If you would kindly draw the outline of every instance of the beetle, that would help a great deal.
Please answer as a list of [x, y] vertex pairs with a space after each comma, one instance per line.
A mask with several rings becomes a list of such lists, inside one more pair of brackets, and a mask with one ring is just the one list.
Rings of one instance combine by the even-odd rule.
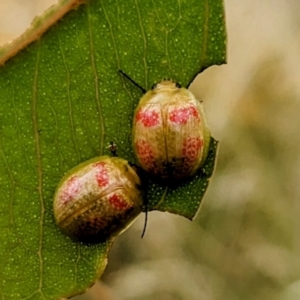
[[55, 219], [57, 224], [62, 231], [74, 240], [90, 243], [95, 243], [104, 241], [121, 233], [129, 226], [142, 210], [144, 194], [141, 181], [135, 170], [130, 165], [127, 161], [119, 157], [100, 156], [89, 160], [80, 164], [68, 172], [62, 179], [58, 185], [55, 193], [53, 206]]
[[155, 85], [147, 92], [137, 84], [127, 75], [121, 71], [121, 73], [144, 92], [134, 113], [132, 133], [132, 142], [134, 151], [138, 161], [142, 168], [158, 180], [162, 180], [171, 184], [177, 183], [196, 174], [198, 170], [202, 167], [207, 157], [210, 141], [210, 132], [208, 128], [202, 103], [187, 89], [172, 80], [165, 79]]

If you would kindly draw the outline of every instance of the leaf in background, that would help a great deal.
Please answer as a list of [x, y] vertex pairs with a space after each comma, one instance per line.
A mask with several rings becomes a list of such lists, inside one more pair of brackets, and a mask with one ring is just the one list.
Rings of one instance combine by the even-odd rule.
[[[106, 147], [111, 140], [118, 144], [118, 155], [128, 160], [134, 161], [131, 143], [131, 126], [133, 111], [141, 96], [141, 92], [117, 72], [120, 68], [146, 89], [164, 77], [173, 78], [186, 87], [198, 73], [211, 65], [225, 63], [225, 31], [223, 5], [222, 0], [190, 1], [144, 1], [140, 0], [118, 1], [106, 1], [92, 0], [67, 14], [40, 38], [6, 62], [0, 70], [0, 178], [1, 193], [0, 212], [0, 296], [4, 299], [54, 299], [79, 293], [92, 284], [104, 270], [111, 241], [98, 245], [83, 245], [72, 241], [60, 233], [54, 222], [52, 207], [52, 199], [56, 186], [63, 174], [81, 162], [96, 156], [109, 153]], [[217, 142], [213, 142], [207, 162], [202, 171], [190, 182], [173, 191], [152, 184], [149, 194], [151, 208], [178, 213], [190, 218], [195, 215], [213, 169]], [[34, 40], [53, 16], [62, 15], [67, 5], [75, 2], [64, 0], [43, 18], [35, 21], [35, 26], [23, 38], [24, 42]], [[10, 46], [1, 50], [2, 59], [13, 52]]]

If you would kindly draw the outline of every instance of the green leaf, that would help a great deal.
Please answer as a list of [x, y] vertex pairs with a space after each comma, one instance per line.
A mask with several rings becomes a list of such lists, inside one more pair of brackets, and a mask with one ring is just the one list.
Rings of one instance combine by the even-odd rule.
[[[118, 155], [130, 161], [135, 161], [131, 144], [131, 126], [133, 111], [141, 96], [141, 92], [117, 72], [120, 68], [146, 89], [164, 77], [173, 78], [186, 87], [198, 73], [211, 65], [225, 63], [225, 33], [223, 4], [221, 0], [174, 1], [143, 0], [111, 1], [91, 0], [67, 14], [39, 39], [7, 61], [0, 71], [0, 182], [1, 190], [0, 213], [0, 297], [4, 299], [54, 299], [80, 293], [93, 283], [103, 272], [112, 241], [98, 245], [85, 245], [74, 242], [60, 233], [54, 222], [52, 207], [53, 195], [57, 184], [66, 172], [81, 162], [96, 156], [109, 153], [107, 147], [111, 140], [118, 144]], [[206, 165], [192, 181], [172, 190], [152, 184], [149, 190], [150, 208], [179, 213], [189, 218], [195, 215], [213, 169], [217, 144], [213, 140]], [[29, 41], [35, 38], [45, 23], [42, 18], [36, 21], [34, 27], [22, 39]], [[1, 49], [0, 54], [3, 60], [12, 51], [11, 46]], [[56, 15], [54, 10], [43, 18], [49, 23], [49, 16]], [[63, 4], [74, 2], [63, 0], [57, 10], [62, 9]]]

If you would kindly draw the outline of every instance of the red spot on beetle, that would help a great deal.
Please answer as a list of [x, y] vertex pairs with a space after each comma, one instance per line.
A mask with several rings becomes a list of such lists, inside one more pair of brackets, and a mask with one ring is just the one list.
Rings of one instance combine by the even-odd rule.
[[172, 123], [179, 124], [186, 124], [190, 117], [194, 117], [198, 119], [199, 119], [199, 113], [197, 109], [194, 105], [191, 105], [187, 107], [179, 107], [175, 108], [171, 111], [169, 115], [169, 119]]
[[151, 147], [151, 145], [144, 140], [143, 139], [139, 139], [135, 144], [136, 152], [139, 159], [142, 165], [144, 165], [145, 168], [149, 170], [154, 170], [155, 168], [154, 157], [154, 153]]
[[120, 210], [124, 210], [129, 208], [129, 205], [123, 198], [120, 194], [114, 194], [108, 198], [109, 201], [115, 209]]
[[151, 127], [156, 126], [160, 124], [160, 116], [158, 112], [153, 109], [146, 109], [144, 110], [140, 109], [137, 111], [136, 118], [136, 122], [141, 121], [145, 127]]
[[73, 176], [67, 181], [66, 185], [63, 189], [60, 195], [60, 198], [63, 204], [65, 204], [72, 200], [77, 194], [79, 191], [81, 187], [81, 184], [77, 176]]
[[109, 175], [108, 171], [104, 162], [98, 162], [93, 165], [97, 170], [95, 176], [97, 182], [99, 187], [103, 187], [107, 185], [109, 182]]
[[188, 138], [184, 140], [183, 145], [182, 154], [185, 159], [186, 168], [188, 168], [192, 165], [194, 164], [195, 160], [197, 160], [199, 156], [200, 152], [203, 147], [203, 141], [201, 138], [197, 137], [188, 137]]

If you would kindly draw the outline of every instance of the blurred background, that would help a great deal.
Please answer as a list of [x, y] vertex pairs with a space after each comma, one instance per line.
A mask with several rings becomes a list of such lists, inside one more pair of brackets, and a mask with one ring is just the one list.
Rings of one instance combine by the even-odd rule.
[[[140, 217], [129, 230], [117, 239], [110, 254], [108, 267], [101, 281], [76, 300], [146, 300], [150, 299], [177, 300], [241, 300], [300, 300], [300, 99], [300, 0], [225, 0], [228, 41], [228, 64], [219, 67], [213, 66], [198, 76], [190, 88], [204, 103], [212, 135], [220, 141], [220, 147], [217, 168], [196, 219], [192, 222], [180, 217], [166, 213], [150, 212], [146, 236], [141, 241], [140, 237], [144, 222], [144, 215]], [[53, 4], [55, 0], [0, 0], [0, 44], [5, 43], [22, 33], [35, 16]]]

